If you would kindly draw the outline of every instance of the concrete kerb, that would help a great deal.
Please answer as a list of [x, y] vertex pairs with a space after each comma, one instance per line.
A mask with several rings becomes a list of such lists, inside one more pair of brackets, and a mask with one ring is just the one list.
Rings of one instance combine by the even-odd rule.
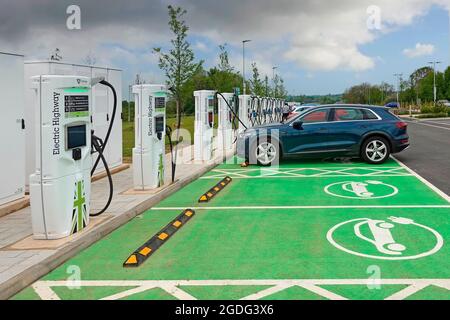
[[85, 249], [139, 215], [151, 208], [164, 199], [200, 177], [221, 163], [221, 158], [208, 165], [189, 176], [179, 180], [152, 197], [142, 202], [133, 208], [121, 214], [110, 219], [106, 219], [104, 223], [101, 224], [89, 231], [82, 237], [68, 243], [51, 255], [39, 263], [29, 268], [0, 284], [0, 299], [5, 300], [13, 296], [53, 270], [58, 267], [81, 251]]

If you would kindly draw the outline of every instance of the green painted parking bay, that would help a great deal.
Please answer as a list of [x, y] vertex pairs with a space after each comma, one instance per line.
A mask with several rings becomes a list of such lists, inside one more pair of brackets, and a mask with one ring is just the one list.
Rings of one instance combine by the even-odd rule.
[[[450, 253], [446, 243], [450, 237], [450, 212], [449, 203], [395, 162], [391, 161], [385, 165], [372, 167], [359, 163], [282, 163], [275, 175], [292, 175], [288, 177], [258, 176], [269, 174], [257, 167], [241, 168], [237, 165], [222, 165], [207, 174], [82, 252], [16, 296], [16, 299], [52, 298], [75, 299], [82, 297], [116, 299], [243, 299], [450, 299]], [[122, 264], [129, 255], [180, 213], [179, 208], [195, 207], [196, 215], [139, 268], [123, 268]], [[198, 197], [226, 175], [231, 176], [234, 180], [207, 204], [198, 204]], [[67, 279], [73, 280], [74, 270], [79, 271], [80, 281], [74, 282], [76, 288], [67, 288]]]
[[183, 189], [176, 194], [160, 203], [159, 207], [180, 207], [190, 206], [198, 200], [199, 190], [207, 190], [225, 176], [233, 177], [233, 183], [221, 192], [220, 196], [214, 199], [214, 207], [275, 206], [366, 206], [389, 205], [395, 206], [434, 205], [448, 205], [449, 203], [422, 183], [404, 168], [392, 160], [381, 166], [370, 166], [360, 163], [354, 163], [345, 165], [341, 163], [306, 162], [302, 167], [302, 163], [284, 163], [278, 168], [265, 168], [257, 167], [241, 168], [237, 166], [225, 165], [215, 169]]

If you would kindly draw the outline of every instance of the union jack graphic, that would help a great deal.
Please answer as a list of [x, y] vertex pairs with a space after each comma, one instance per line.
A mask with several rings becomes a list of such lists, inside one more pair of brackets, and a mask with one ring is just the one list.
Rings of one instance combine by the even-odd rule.
[[84, 188], [84, 181], [82, 180], [75, 183], [74, 202], [73, 207], [72, 224], [71, 235], [82, 230], [87, 226], [87, 215], [86, 198]]

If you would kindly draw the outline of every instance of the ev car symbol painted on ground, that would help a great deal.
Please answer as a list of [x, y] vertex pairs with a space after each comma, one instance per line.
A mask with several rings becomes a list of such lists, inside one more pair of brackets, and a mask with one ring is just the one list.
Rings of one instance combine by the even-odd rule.
[[377, 199], [391, 197], [398, 193], [398, 189], [394, 186], [375, 180], [368, 180], [363, 182], [351, 181], [347, 181], [334, 183], [329, 185], [324, 188], [324, 190], [327, 194], [338, 197], [354, 199]]
[[[334, 247], [347, 253], [363, 257], [387, 260], [406, 260], [422, 258], [434, 254], [440, 250], [444, 243], [442, 236], [435, 230], [427, 226], [415, 222], [411, 219], [398, 217], [390, 217], [386, 220], [379, 220], [367, 218], [360, 218], [347, 221], [340, 223], [329, 230], [327, 234], [327, 239]], [[403, 233], [402, 241], [408, 240], [406, 242], [402, 242], [398, 240], [395, 235], [396, 230], [398, 235]], [[421, 233], [423, 238], [415, 237]], [[407, 233], [403, 228], [409, 227]], [[366, 245], [364, 253], [364, 243]], [[415, 246], [415, 250], [410, 248]], [[357, 252], [355, 248], [360, 248]]]

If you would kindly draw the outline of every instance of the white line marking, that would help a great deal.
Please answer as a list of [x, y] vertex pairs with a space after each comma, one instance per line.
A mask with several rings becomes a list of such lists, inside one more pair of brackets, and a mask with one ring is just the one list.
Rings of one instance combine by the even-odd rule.
[[[139, 287], [140, 291], [144, 291], [153, 288], [160, 288], [177, 298], [183, 300], [197, 299], [179, 288], [179, 286], [270, 286], [272, 287], [246, 297], [243, 299], [249, 299], [253, 298], [257, 295], [261, 298], [275, 292], [294, 286], [299, 286], [330, 299], [345, 299], [345, 298], [321, 287], [323, 285], [368, 285], [368, 279], [289, 279], [283, 280], [270, 279], [266, 280], [125, 280], [121, 281], [113, 280], [96, 280], [81, 281], [77, 284], [81, 287]], [[379, 279], [380, 285], [408, 285], [408, 288], [401, 290], [395, 294], [387, 298], [391, 299], [403, 299], [412, 294], [430, 285], [442, 287], [448, 290], [450, 287], [450, 279]], [[39, 295], [44, 300], [48, 299], [59, 300], [59, 298], [50, 287], [67, 287], [67, 280], [59, 281], [37, 281], [32, 287]], [[128, 293], [137, 289], [126, 290], [122, 294]]]
[[413, 170], [411, 169], [402, 162], [393, 156], [391, 156], [398, 164], [404, 168], [414, 176], [440, 196], [445, 200], [450, 203], [450, 197], [445, 193], [431, 183]]
[[432, 127], [441, 129], [446, 130], [450, 130], [450, 128], [446, 127], [443, 127], [429, 124], [418, 122], [414, 122], [408, 121], [408, 122], [424, 126]]
[[[377, 209], [383, 209], [422, 208], [450, 208], [450, 205], [365, 205], [355, 205], [351, 206], [229, 206], [207, 207], [189, 207], [190, 209], [195, 210], [262, 210], [266, 209], [270, 210], [281, 209], [285, 210], [290, 209], [370, 209], [368, 208]], [[156, 211], [160, 210], [160, 211], [183, 210], [187, 207], [155, 207], [150, 209], [151, 210]]]
[[[256, 279], [245, 279], [239, 280], [235, 279], [207, 280], [82, 280], [76, 283], [81, 287], [136, 287], [147, 286], [160, 287], [165, 285], [170, 286], [260, 286], [273, 286], [281, 284], [294, 285], [310, 284], [321, 285], [367, 285], [371, 280], [363, 277], [362, 279]], [[384, 278], [376, 281], [381, 285], [405, 285], [420, 284], [450, 286], [450, 279], [430, 278], [432, 279], [400, 278], [392, 279]], [[67, 280], [43, 280], [35, 283], [32, 287], [67, 287]]]
[[263, 290], [256, 293], [248, 296], [241, 299], [239, 300], [258, 300], [289, 288], [293, 286], [292, 284], [280, 284]]
[[[271, 176], [267, 175], [257, 176], [244, 176], [246, 177], [238, 176], [233, 176], [233, 172], [228, 174], [232, 179], [271, 179], [278, 178], [276, 179], [309, 178], [325, 178], [344, 177], [348, 177], [352, 176], [357, 177], [400, 177], [404, 176], [405, 177], [410, 177], [414, 175], [406, 173], [398, 174], [378, 174], [374, 175], [373, 173], [363, 174], [352, 174], [334, 175], [336, 174], [328, 175], [300, 175], [292, 176], [292, 174], [288, 176], [284, 175]], [[225, 176], [221, 175], [212, 175], [208, 176], [200, 177], [200, 180], [212, 180], [221, 179]]]
[[385, 299], [386, 300], [403, 300], [408, 297], [414, 294], [428, 286], [428, 284], [413, 284], [393, 294]]
[[330, 300], [349, 300], [346, 298], [341, 296], [330, 291], [312, 284], [303, 284], [300, 286], [308, 290], [326, 298]]
[[426, 123], [431, 123], [441, 125], [450, 126], [450, 123], [443, 122], [433, 121], [425, 120], [421, 120], [424, 121]]
[[346, 171], [355, 169], [353, 168], [345, 168], [347, 169], [333, 170], [321, 170], [315, 169], [319, 171], [323, 171], [323, 172], [316, 174], [310, 176], [313, 177], [320, 177], [328, 175], [326, 174], [330, 174], [333, 176], [337, 176], [334, 174], [339, 173], [345, 176], [357, 176], [358, 174], [351, 173]]
[[[391, 173], [395, 174], [395, 171], [404, 170], [405, 170], [404, 168], [400, 167], [399, 168], [387, 170], [383, 170], [373, 169], [374, 172], [366, 175], [369, 176], [386, 173]], [[404, 173], [399, 173], [402, 174]]]
[[[325, 170], [346, 169], [368, 169], [372, 170], [395, 169], [399, 169], [399, 167], [397, 166], [385, 166], [378, 168], [380, 169], [375, 169], [374, 167], [364, 166], [347, 167], [341, 166], [337, 166], [335, 167], [321, 167], [323, 168], [315, 167], [299, 167], [295, 168], [291, 167], [282, 167], [282, 170]], [[257, 171], [266, 170], [263, 168], [248, 168], [244, 169], [230, 168], [226, 168], [222, 169], [214, 169], [210, 171], [212, 171], [216, 170], [237, 171], [244, 172], [253, 171]]]
[[[213, 168], [214, 172], [219, 173], [221, 173], [225, 175], [228, 175], [228, 173], [225, 169], [223, 170], [218, 169], [214, 169]], [[233, 175], [242, 176], [242, 177], [246, 177], [245, 175], [237, 172], [234, 172]]]
[[[34, 284], [33, 283], [32, 287], [42, 300], [60, 300], [60, 299], [56, 293], [51, 289], [51, 287], [42, 282], [38, 282]], [[66, 285], [67, 285], [67, 281], [64, 281]]]
[[140, 286], [142, 287], [135, 288], [125, 291], [119, 293], [100, 299], [101, 300], [118, 300], [132, 295], [150, 290], [154, 288], [154, 286]]
[[440, 283], [439, 284], [437, 283], [433, 285], [438, 286], [444, 289], [450, 290], [450, 282], [446, 283]]
[[[244, 170], [240, 169], [213, 169], [210, 174], [202, 177], [199, 179], [216, 179], [221, 178], [225, 175], [228, 175], [235, 179], [256, 179], [291, 178], [340, 177], [350, 176], [355, 177], [364, 177], [368, 176], [387, 177], [412, 176], [403, 167], [398, 166], [396, 167], [383, 167], [385, 168], [364, 167], [324, 168], [277, 168], [269, 169], [265, 168], [259, 169], [248, 169]], [[359, 170], [359, 173], [351, 171], [355, 170]]]
[[160, 287], [168, 293], [175, 297], [179, 300], [197, 300], [197, 299], [186, 292], [175, 286], [169, 285], [163, 285]]

